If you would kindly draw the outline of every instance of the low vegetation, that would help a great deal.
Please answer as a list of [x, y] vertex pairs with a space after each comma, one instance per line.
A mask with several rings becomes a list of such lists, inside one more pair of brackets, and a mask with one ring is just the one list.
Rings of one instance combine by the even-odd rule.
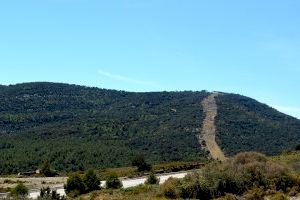
[[106, 180], [106, 188], [109, 189], [118, 189], [123, 187], [121, 186], [123, 186], [121, 181], [116, 174], [111, 174]]
[[52, 191], [49, 187], [45, 188], [42, 188], [40, 191], [40, 197], [39, 195], [38, 200], [66, 200], [66, 197], [63, 196], [62, 198], [56, 191]]
[[262, 200], [266, 199], [275, 200], [285, 200], [300, 195], [300, 174], [287, 166], [279, 162], [272, 157], [267, 157], [262, 154], [253, 152], [241, 153], [221, 163], [217, 162], [210, 163], [202, 169], [188, 175], [182, 179], [170, 178], [160, 186], [156, 185], [147, 184], [125, 189], [117, 189], [109, 190], [105, 189], [95, 193], [81, 196], [82, 199], [89, 199], [92, 195], [97, 199], [121, 199], [125, 200], [138, 199], [193, 199], [208, 200], [212, 199], [223, 200]]
[[149, 176], [148, 176], [146, 181], [145, 184], [156, 185], [154, 184], [159, 184], [159, 180], [160, 182], [159, 178], [157, 178], [155, 174], [152, 172], [151, 172]]
[[12, 198], [21, 199], [27, 197], [28, 193], [28, 188], [22, 183], [18, 183], [18, 185], [10, 191], [10, 194]]
[[258, 153], [242, 153], [223, 163], [213, 163], [208, 165], [199, 172], [197, 173], [191, 174], [181, 180], [177, 179], [171, 179], [165, 182], [161, 187], [164, 195], [170, 198], [195, 198], [205, 200], [221, 197], [230, 194], [238, 196], [243, 196], [247, 199], [261, 199], [269, 193], [274, 193], [281, 192], [288, 194], [293, 188], [294, 192], [300, 192], [300, 182], [299, 177], [296, 176], [294, 172], [277, 163], [270, 161], [264, 156]]
[[89, 170], [82, 176], [78, 175], [80, 174], [75, 174], [69, 177], [65, 186], [65, 190], [68, 196], [73, 197], [79, 196], [79, 195], [83, 194], [97, 190], [100, 190], [100, 181], [96, 174], [93, 170]]

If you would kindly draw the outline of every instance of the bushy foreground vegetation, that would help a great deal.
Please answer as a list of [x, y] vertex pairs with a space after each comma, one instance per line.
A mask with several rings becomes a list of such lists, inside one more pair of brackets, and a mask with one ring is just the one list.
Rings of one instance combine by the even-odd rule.
[[[225, 200], [263, 200], [267, 198], [271, 200], [286, 200], [290, 197], [300, 195], [300, 174], [284, 166], [261, 154], [252, 152], [242, 153], [222, 163], [217, 162], [209, 164], [202, 169], [189, 175], [182, 179], [171, 178], [161, 185], [155, 185], [146, 184], [126, 189], [102, 190], [101, 192], [91, 193], [80, 197], [83, 199], [97, 198], [104, 199], [122, 199], [126, 200], [141, 199], [193, 199], [208, 200], [212, 199]], [[148, 180], [151, 179], [149, 175]]]
[[231, 193], [231, 196], [242, 196], [247, 199], [261, 199], [265, 196], [282, 192], [286, 194], [294, 192], [295, 193], [300, 192], [300, 179], [293, 172], [281, 165], [271, 161], [261, 154], [255, 153], [242, 153], [220, 164], [214, 163], [210, 164], [200, 171], [201, 172], [191, 174], [181, 180], [177, 179], [170, 179], [164, 183], [161, 187], [164, 195], [170, 198], [182, 198], [186, 199], [193, 198], [205, 200], [221, 197]]

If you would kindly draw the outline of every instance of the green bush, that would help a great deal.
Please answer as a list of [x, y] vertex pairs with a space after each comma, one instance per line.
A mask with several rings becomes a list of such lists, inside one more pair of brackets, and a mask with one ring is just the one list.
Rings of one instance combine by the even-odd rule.
[[56, 191], [52, 191], [49, 187], [45, 188], [41, 188], [40, 193], [40, 197], [39, 195], [38, 200], [63, 200], [67, 199], [65, 197], [61, 197]]
[[81, 177], [77, 174], [74, 175], [70, 176], [67, 181], [67, 184], [65, 186], [66, 194], [67, 192], [68, 196], [74, 197], [79, 196], [79, 195], [84, 193], [85, 191], [85, 186]]
[[100, 185], [100, 181], [97, 176], [93, 170], [90, 170], [86, 172], [83, 177], [81, 177], [77, 174], [73, 175], [72, 176], [68, 178], [67, 183], [65, 186], [66, 194], [67, 192], [68, 196], [75, 197], [80, 195], [86, 193], [101, 189]]
[[145, 184], [151, 184], [149, 185], [159, 184], [159, 180], [153, 172], [152, 171], [145, 182]]
[[112, 173], [113, 174], [110, 174], [106, 181], [106, 188], [111, 189], [117, 189], [122, 188], [123, 184], [122, 186], [122, 183], [116, 174]]
[[100, 181], [96, 174], [93, 170], [90, 170], [86, 172], [83, 178], [83, 181], [85, 185], [86, 189], [87, 192], [96, 191], [94, 190], [99, 190], [100, 188]]
[[24, 197], [28, 195], [28, 188], [22, 183], [18, 183], [18, 185], [16, 187], [11, 190], [11, 196], [16, 197]]

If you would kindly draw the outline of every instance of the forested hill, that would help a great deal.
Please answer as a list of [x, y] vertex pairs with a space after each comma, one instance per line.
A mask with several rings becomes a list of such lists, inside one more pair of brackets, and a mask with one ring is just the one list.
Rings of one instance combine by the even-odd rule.
[[[197, 135], [201, 132], [204, 115], [202, 110], [201, 101], [211, 93], [205, 91], [197, 92], [160, 92], [138, 93], [128, 92], [54, 83], [28, 83], [8, 86], [0, 86], [0, 174], [8, 174], [31, 169], [37, 167], [44, 159], [49, 159], [56, 169], [60, 171], [74, 171], [95, 168], [123, 166], [129, 165], [133, 157], [138, 154], [143, 153], [150, 162], [155, 163], [174, 161], [202, 161], [207, 159], [208, 153], [199, 146]], [[222, 94], [217, 97], [218, 115], [216, 119], [217, 131], [217, 141], [228, 156], [240, 151], [251, 150], [258, 150], [270, 154], [274, 154], [293, 147], [300, 142], [300, 124], [299, 120], [280, 113], [269, 107], [246, 97], [229, 94]]]

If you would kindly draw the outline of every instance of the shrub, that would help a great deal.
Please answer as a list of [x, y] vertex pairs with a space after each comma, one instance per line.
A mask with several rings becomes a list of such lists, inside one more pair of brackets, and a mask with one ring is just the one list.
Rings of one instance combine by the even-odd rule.
[[263, 188], [255, 188], [253, 189], [248, 191], [245, 195], [245, 200], [264, 200], [265, 192]]
[[300, 144], [298, 144], [295, 148], [296, 151], [300, 151]]
[[155, 184], [159, 184], [159, 180], [155, 175], [152, 171], [145, 182], [145, 184], [149, 184], [154, 185]]
[[161, 186], [162, 191], [165, 196], [170, 198], [197, 199], [206, 200], [220, 197], [229, 198], [229, 194], [240, 195], [244, 194], [245, 198], [249, 200], [259, 200], [266, 196], [265, 190], [269, 191], [268, 196], [272, 190], [273, 194], [279, 191], [288, 192], [292, 190], [289, 188], [294, 188], [293, 194], [295, 194], [297, 189], [300, 185], [300, 181], [293, 173], [283, 166], [267, 160], [265, 156], [258, 153], [251, 152], [247, 153], [241, 153], [233, 158], [221, 163], [212, 163], [207, 165], [200, 171], [191, 175], [186, 176], [184, 179], [176, 181], [172, 180], [168, 181]]
[[269, 200], [288, 200], [288, 198], [282, 193], [277, 193], [272, 196], [270, 196]]
[[78, 174], [76, 174], [71, 176], [70, 176], [67, 181], [67, 185], [66, 183], [65, 188], [67, 194], [72, 197], [75, 197], [79, 195], [84, 193], [85, 191], [85, 186], [81, 178]]
[[18, 185], [14, 188], [11, 190], [11, 195], [14, 197], [23, 197], [27, 195], [28, 195], [28, 188], [22, 183], [18, 183]]
[[184, 179], [180, 181], [179, 190], [180, 197], [184, 198], [185, 199], [198, 199], [207, 200], [212, 199], [212, 196], [211, 191], [206, 180], [202, 179], [198, 173], [192, 173], [194, 174], [187, 175]]
[[113, 173], [111, 174], [110, 174], [106, 181], [106, 188], [111, 189], [118, 189], [122, 187], [123, 186], [121, 181], [119, 179], [117, 175]]
[[296, 196], [300, 191], [300, 187], [298, 186], [293, 186], [288, 192], [289, 196]]
[[40, 191], [40, 197], [39, 195], [38, 200], [65, 200], [65, 197], [60, 197], [60, 195], [55, 191], [50, 191], [52, 190], [48, 187], [46, 188], [42, 188]]
[[179, 188], [180, 183], [179, 179], [174, 178], [170, 178], [164, 182], [161, 186], [162, 187], [160, 187], [164, 195], [169, 198], [179, 198], [180, 196], [180, 192], [178, 186]]
[[232, 194], [226, 194], [226, 195], [216, 199], [217, 200], [237, 200], [238, 199], [237, 196], [236, 196]]
[[100, 188], [100, 181], [99, 179], [93, 170], [88, 170], [85, 174], [83, 178], [83, 181], [85, 185], [87, 193], [88, 192], [95, 191], [95, 190], [99, 190]]
[[255, 162], [267, 162], [267, 158], [263, 154], [255, 152], [242, 152], [244, 153], [240, 153], [235, 156], [233, 160], [234, 162], [234, 164], [238, 165], [242, 164], [242, 165]]

